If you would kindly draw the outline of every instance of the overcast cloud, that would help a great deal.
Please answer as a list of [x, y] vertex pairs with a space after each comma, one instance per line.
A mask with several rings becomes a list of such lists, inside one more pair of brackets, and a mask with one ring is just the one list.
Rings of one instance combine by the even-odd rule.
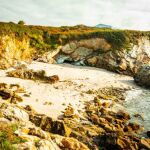
[[0, 21], [7, 21], [5, 22], [12, 21], [17, 22], [20, 20], [24, 20], [28, 24], [34, 24], [54, 26], [70, 25], [83, 24], [87, 25], [94, 26], [100, 23], [107, 24], [111, 25], [117, 28], [139, 29], [144, 30], [150, 30], [150, 0], [0, 0]]

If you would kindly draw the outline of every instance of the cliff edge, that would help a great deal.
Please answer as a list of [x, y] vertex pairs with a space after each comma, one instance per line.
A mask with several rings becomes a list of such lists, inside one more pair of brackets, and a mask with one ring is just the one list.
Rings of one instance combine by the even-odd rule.
[[145, 64], [149, 64], [150, 60], [150, 32], [140, 31], [125, 30], [107, 29], [102, 29], [94, 27], [89, 27], [82, 25], [75, 26], [71, 27], [66, 26], [60, 27], [53, 27], [33, 26], [21, 25], [13, 23], [4, 23], [0, 22], [0, 54], [1, 58], [0, 63], [0, 68], [5, 69], [17, 65], [18, 62], [23, 60], [29, 62], [35, 60], [44, 62], [49, 63], [63, 63], [65, 62], [78, 65], [85, 65], [103, 68], [124, 74], [130, 75], [134, 75], [137, 71], [139, 66]]

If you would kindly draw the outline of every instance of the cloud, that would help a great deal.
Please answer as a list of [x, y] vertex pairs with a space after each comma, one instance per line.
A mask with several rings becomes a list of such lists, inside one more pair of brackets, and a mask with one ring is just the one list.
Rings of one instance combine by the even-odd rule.
[[37, 0], [0, 0], [0, 10], [1, 8], [0, 19], [2, 21], [11, 21], [18, 22], [18, 20], [24, 20], [28, 24], [50, 25], [54, 26], [69, 25], [84, 24], [88, 25], [93, 26], [100, 23], [109, 24], [115, 27], [121, 28], [136, 29], [146, 30], [150, 30], [150, 1], [148, 0], [91, 0]]

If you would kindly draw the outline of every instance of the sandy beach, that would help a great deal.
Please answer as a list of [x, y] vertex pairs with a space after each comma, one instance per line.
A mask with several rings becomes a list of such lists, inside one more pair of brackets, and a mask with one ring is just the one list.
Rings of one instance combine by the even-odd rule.
[[75, 66], [68, 64], [60, 64], [62, 65], [54, 64], [49, 64], [37, 62], [33, 62], [32, 64], [28, 65], [28, 68], [35, 70], [45, 70], [48, 76], [53, 75], [58, 75], [60, 79], [60, 82], [53, 84], [43, 83], [39, 81], [26, 80], [17, 78], [6, 77], [6, 71], [0, 71], [0, 82], [18, 84], [26, 89], [26, 94], [28, 94], [31, 96], [24, 96], [24, 94], [19, 94], [23, 97], [24, 101], [18, 104], [22, 106], [30, 105], [38, 112], [52, 117], [56, 119], [56, 118], [60, 116], [64, 110], [68, 105], [72, 105], [76, 112], [77, 113], [84, 108], [84, 102], [87, 101], [93, 100], [95, 94], [87, 94], [87, 90], [97, 90], [104, 87], [116, 87], [134, 89], [132, 88], [137, 88], [133, 81], [133, 78], [129, 76], [121, 75], [107, 71], [103, 69], [100, 69], [92, 67]]

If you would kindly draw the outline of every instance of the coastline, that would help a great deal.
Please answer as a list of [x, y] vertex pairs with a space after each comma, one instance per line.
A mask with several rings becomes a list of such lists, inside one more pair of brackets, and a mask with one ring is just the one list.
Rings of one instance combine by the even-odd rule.
[[[87, 94], [86, 92], [89, 90], [97, 90], [101, 88], [110, 87], [124, 88], [131, 89], [138, 88], [134, 83], [132, 77], [124, 75], [118, 75], [120, 74], [110, 72], [106, 70], [92, 67], [81, 67], [68, 64], [60, 64], [62, 65], [54, 64], [50, 64], [35, 62], [34, 62], [28, 66], [29, 69], [40, 70], [45, 70], [48, 76], [56, 74], [60, 77], [60, 82], [51, 85], [46, 83], [42, 83], [38, 81], [35, 82], [31, 80], [26, 80], [17, 78], [7, 77], [3, 74], [0, 78], [0, 82], [10, 83], [17, 84], [24, 87], [27, 92], [27, 93], [31, 93], [30, 97], [23, 96], [23, 94], [19, 95], [22, 96], [24, 100], [24, 101], [18, 104], [22, 106], [29, 105], [30, 105], [39, 113], [43, 113], [56, 119], [60, 116], [66, 107], [67, 105], [71, 104], [74, 108], [76, 111], [81, 110], [83, 110], [84, 106], [84, 102], [87, 101], [93, 100], [95, 96], [95, 94]], [[53, 104], [49, 105], [43, 105], [47, 102], [51, 102]]]
[[[46, 149], [48, 143], [44, 143], [43, 138], [49, 142], [53, 142], [57, 146], [66, 148], [73, 147], [72, 149], [76, 149], [76, 144], [78, 145], [78, 149], [82, 149], [89, 150], [89, 149], [96, 150], [101, 147], [106, 148], [112, 147], [113, 148], [131, 149], [133, 145], [130, 143], [133, 143], [136, 150], [139, 147], [146, 147], [150, 146], [146, 144], [149, 140], [146, 135], [147, 131], [149, 131], [149, 121], [146, 125], [146, 129], [143, 128], [145, 117], [149, 117], [147, 113], [149, 109], [149, 101], [147, 101], [147, 112], [146, 110], [142, 116], [141, 112], [136, 112], [143, 104], [139, 103], [141, 106], [133, 108], [132, 101], [133, 97], [136, 104], [136, 98], [145, 90], [142, 88], [137, 86], [134, 82], [132, 76], [121, 75], [101, 69], [88, 67], [75, 66], [67, 64], [49, 64], [37, 62], [32, 62], [32, 63], [12, 68], [0, 71], [0, 82], [1, 89], [0, 93], [2, 98], [0, 102], [3, 118], [0, 118], [0, 120], [11, 124], [15, 121], [18, 125], [19, 129], [15, 132], [19, 137], [24, 138], [28, 141], [32, 140], [31, 146], [36, 146], [36, 138], [40, 138], [38, 143], [42, 142]], [[54, 76], [57, 77], [56, 82], [51, 82], [44, 80]], [[15, 146], [20, 149], [21, 145], [26, 148], [30, 147], [27, 142]], [[143, 119], [140, 125], [134, 119]], [[13, 122], [8, 120], [8, 118], [13, 118]], [[126, 105], [129, 101], [131, 105]], [[125, 142], [129, 143], [126, 145], [123, 143]], [[9, 73], [15, 71], [17, 73]], [[133, 109], [135, 112], [129, 111]], [[37, 76], [38, 74], [43, 76]]]

